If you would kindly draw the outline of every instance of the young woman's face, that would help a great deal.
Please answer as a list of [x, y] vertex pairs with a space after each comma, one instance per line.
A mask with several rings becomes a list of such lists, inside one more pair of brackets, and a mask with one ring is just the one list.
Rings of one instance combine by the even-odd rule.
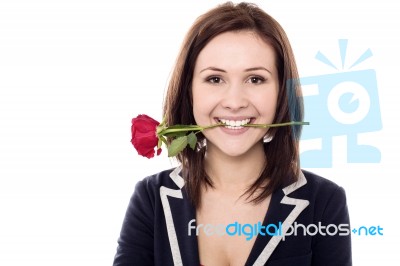
[[240, 31], [238, 32], [228, 32], [218, 35], [209, 42], [200, 53], [195, 64], [192, 84], [194, 117], [198, 125], [208, 125], [222, 122], [228, 125], [224, 127], [219, 127], [203, 131], [203, 133], [207, 139], [207, 152], [218, 151], [230, 156], [238, 156], [243, 155], [257, 145], [262, 145], [262, 140], [268, 129], [244, 127], [239, 126], [246, 123], [254, 123], [265, 124], [272, 123], [275, 113], [279, 86], [278, 75], [275, 63], [276, 56], [272, 46], [251, 31]]

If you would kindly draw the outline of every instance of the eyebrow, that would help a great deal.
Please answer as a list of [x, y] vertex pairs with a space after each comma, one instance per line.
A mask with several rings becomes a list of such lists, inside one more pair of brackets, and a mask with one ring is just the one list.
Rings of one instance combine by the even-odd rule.
[[[245, 69], [245, 72], [248, 72], [258, 70], [263, 70], [269, 72], [271, 74], [272, 74], [271, 71], [270, 71], [264, 67], [255, 67], [251, 68]], [[200, 73], [204, 72], [202, 71], [210, 70], [226, 73], [226, 71], [222, 69], [214, 67], [208, 67], [204, 69], [199, 72]]]
[[208, 67], [204, 69], [199, 72], [200, 73], [201, 73], [207, 70], [211, 70], [221, 72], [227, 73], [226, 72], [225, 70], [214, 67]]

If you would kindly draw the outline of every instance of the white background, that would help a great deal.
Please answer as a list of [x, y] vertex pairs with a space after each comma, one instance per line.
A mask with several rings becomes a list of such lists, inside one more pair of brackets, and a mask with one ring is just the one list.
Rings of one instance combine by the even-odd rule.
[[[138, 156], [130, 143], [131, 118], [141, 113], [160, 119], [163, 97], [171, 69], [185, 33], [196, 17], [222, 1], [136, 1], [108, 0], [4, 1], [0, 2], [0, 265], [111, 265], [125, 211], [136, 182], [146, 176], [172, 166], [164, 151], [162, 155], [152, 160]], [[363, 2], [354, 0], [328, 1], [254, 1], [279, 21], [287, 32], [296, 55], [301, 76], [311, 76], [336, 72], [314, 59], [316, 52], [321, 51], [335, 63], [340, 64], [337, 39], [349, 39], [348, 60], [355, 59], [369, 47], [374, 55], [355, 69], [376, 69], [383, 127], [381, 131], [360, 136], [360, 141], [378, 147], [382, 154], [381, 164], [346, 164], [346, 140], [343, 136], [334, 139], [334, 164], [332, 169], [311, 169], [345, 187], [353, 226], [380, 226], [384, 228], [384, 236], [353, 236], [353, 265], [393, 265], [398, 262], [399, 236], [395, 215], [399, 208], [397, 121], [399, 111], [399, 50], [400, 44], [398, 28], [400, 13], [394, 1], [384, 0]]]

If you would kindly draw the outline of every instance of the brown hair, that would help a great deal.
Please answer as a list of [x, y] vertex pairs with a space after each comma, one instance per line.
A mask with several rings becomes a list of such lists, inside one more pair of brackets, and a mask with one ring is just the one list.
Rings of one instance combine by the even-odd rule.
[[[298, 83], [298, 73], [293, 53], [288, 39], [283, 29], [278, 22], [254, 4], [244, 3], [235, 4], [227, 2], [212, 9], [198, 18], [192, 26], [186, 36], [176, 62], [169, 84], [164, 106], [164, 114], [167, 125], [186, 124], [195, 124], [192, 102], [192, 80], [195, 63], [200, 52], [213, 37], [225, 32], [246, 30], [253, 31], [274, 48], [276, 55], [276, 66], [278, 70], [279, 88], [276, 113], [273, 123], [278, 123], [292, 121], [303, 121], [303, 106], [300, 87]], [[247, 194], [249, 199], [260, 187], [263, 191], [250, 201], [256, 203], [260, 202], [271, 194], [277, 189], [296, 181], [300, 170], [299, 159], [298, 142], [301, 131], [301, 126], [289, 127], [270, 128], [267, 133], [273, 139], [269, 142], [264, 144], [267, 163], [259, 177], [248, 189], [243, 195]], [[176, 158], [182, 163], [183, 175], [189, 197], [194, 206], [199, 206], [202, 185], [213, 186], [212, 181], [205, 171], [204, 164], [205, 148], [202, 144], [205, 136], [197, 133], [198, 137], [197, 149], [193, 150], [189, 148], [182, 151]], [[263, 185], [268, 178], [268, 182], [264, 188]]]

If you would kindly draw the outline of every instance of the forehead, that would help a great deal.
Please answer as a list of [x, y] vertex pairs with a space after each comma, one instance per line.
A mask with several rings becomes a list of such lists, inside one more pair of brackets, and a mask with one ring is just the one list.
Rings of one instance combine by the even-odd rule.
[[211, 65], [228, 68], [233, 67], [249, 67], [249, 65], [258, 65], [267, 67], [271, 69], [275, 67], [275, 60], [276, 56], [273, 47], [256, 33], [251, 31], [230, 31], [218, 35], [209, 41], [205, 47], [201, 51], [196, 61], [196, 68], [201, 67], [205, 67]]

